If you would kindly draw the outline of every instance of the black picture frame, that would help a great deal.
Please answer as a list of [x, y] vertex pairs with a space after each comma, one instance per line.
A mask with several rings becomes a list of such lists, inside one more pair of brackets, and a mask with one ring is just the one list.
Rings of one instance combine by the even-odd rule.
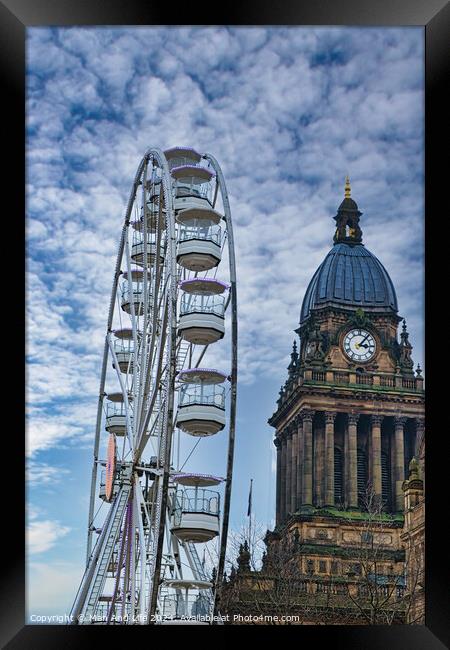
[[[448, 47], [450, 31], [450, 5], [444, 0], [321, 0], [306, 2], [241, 1], [232, 6], [225, 3], [215, 7], [205, 3], [170, 4], [127, 0], [4, 0], [0, 4], [0, 39], [3, 88], [3, 159], [6, 163], [3, 189], [4, 207], [3, 222], [5, 243], [16, 251], [14, 268], [18, 268], [17, 257], [23, 249], [24, 227], [19, 215], [25, 212], [24, 179], [25, 121], [25, 29], [32, 26], [107, 25], [171, 25], [175, 19], [175, 25], [262, 25], [423, 26], [425, 31], [426, 127], [425, 153], [426, 319], [427, 398], [426, 409], [428, 435], [426, 456], [426, 626], [365, 627], [313, 626], [276, 628], [281, 635], [294, 631], [298, 643], [329, 643], [332, 648], [365, 648], [438, 650], [450, 645], [450, 614], [448, 580], [448, 549], [446, 526], [448, 457], [444, 450], [449, 427], [445, 373], [448, 363], [448, 351], [441, 355], [434, 350], [437, 340], [448, 341], [445, 305], [448, 300], [448, 234], [448, 182], [445, 162], [448, 115]], [[78, 648], [94, 635], [99, 643], [106, 637], [91, 626], [25, 626], [24, 461], [25, 446], [19, 421], [12, 429], [15, 446], [8, 451], [2, 467], [12, 469], [9, 479], [4, 478], [3, 537], [3, 602], [0, 612], [0, 642], [6, 648]], [[7, 346], [12, 350], [20, 349], [25, 324], [19, 304], [13, 299], [3, 302], [12, 331], [19, 339], [16, 346]], [[21, 385], [12, 384], [10, 371], [7, 384], [11, 387], [9, 410], [21, 413], [15, 406]], [[134, 628], [144, 630], [146, 643], [154, 642], [147, 627]], [[124, 627], [113, 629], [115, 644]], [[16, 356], [9, 364], [9, 369], [19, 366]], [[242, 630], [241, 626], [216, 628], [222, 630]], [[161, 633], [161, 628], [151, 626], [152, 635]], [[18, 240], [9, 245], [10, 234]], [[172, 642], [173, 636], [166, 633], [167, 642]], [[7, 283], [9, 265], [4, 266]]]

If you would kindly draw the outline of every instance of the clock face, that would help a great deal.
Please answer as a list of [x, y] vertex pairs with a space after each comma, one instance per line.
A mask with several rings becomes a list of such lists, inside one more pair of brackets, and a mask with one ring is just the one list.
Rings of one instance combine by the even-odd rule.
[[361, 329], [352, 329], [345, 335], [343, 343], [345, 354], [351, 359], [355, 361], [362, 362], [368, 361], [374, 357], [376, 350], [376, 342], [373, 336], [367, 330]]

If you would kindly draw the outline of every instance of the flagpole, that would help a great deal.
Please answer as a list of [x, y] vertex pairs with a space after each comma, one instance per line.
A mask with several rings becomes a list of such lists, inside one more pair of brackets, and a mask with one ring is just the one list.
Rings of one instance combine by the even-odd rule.
[[248, 510], [247, 515], [249, 518], [248, 534], [249, 538], [248, 542], [249, 548], [250, 560], [252, 560], [251, 541], [251, 525], [252, 503], [252, 489], [253, 479], [251, 479], [250, 484], [249, 497], [248, 506]]

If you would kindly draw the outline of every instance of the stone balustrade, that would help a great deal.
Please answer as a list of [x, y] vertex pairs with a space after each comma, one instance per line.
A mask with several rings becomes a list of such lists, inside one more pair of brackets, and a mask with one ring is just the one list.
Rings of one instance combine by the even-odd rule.
[[317, 383], [341, 386], [369, 387], [373, 389], [387, 389], [404, 391], [421, 392], [424, 390], [422, 377], [404, 377], [400, 375], [396, 375], [373, 372], [356, 372], [353, 370], [322, 370], [311, 368], [305, 368], [301, 376], [293, 383], [292, 388], [302, 384]]

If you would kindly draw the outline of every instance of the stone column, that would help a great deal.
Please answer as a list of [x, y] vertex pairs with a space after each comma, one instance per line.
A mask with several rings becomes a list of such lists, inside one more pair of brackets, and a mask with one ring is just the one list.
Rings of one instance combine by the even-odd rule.
[[325, 506], [333, 506], [335, 502], [334, 497], [334, 424], [337, 413], [336, 412], [326, 411], [325, 414], [325, 497], [324, 495]]
[[277, 434], [277, 436], [274, 441], [276, 448], [277, 463], [276, 468], [276, 525], [278, 526], [281, 520], [281, 463], [281, 442]]
[[378, 415], [371, 415], [371, 482], [376, 502], [381, 503], [382, 497], [381, 461], [381, 423], [384, 416], [376, 414]]
[[347, 417], [346, 440], [346, 461], [347, 465], [346, 478], [346, 501], [349, 508], [358, 508], [357, 475], [357, 425], [359, 418], [359, 414], [350, 413]]
[[290, 487], [291, 497], [290, 510], [294, 513], [297, 509], [297, 468], [298, 446], [298, 439], [297, 426], [294, 420], [291, 426], [292, 426], [291, 466], [291, 489]]
[[292, 432], [289, 426], [286, 432], [286, 480], [285, 503], [285, 517], [287, 518], [291, 510], [291, 480], [292, 458]]
[[313, 442], [314, 448], [314, 479], [313, 483], [314, 499], [314, 505], [321, 507], [324, 505], [324, 481], [325, 471], [324, 430], [322, 423], [318, 424], [317, 419], [314, 428], [314, 438]]
[[284, 522], [286, 515], [286, 507], [285, 509], [286, 501], [286, 441], [285, 432], [283, 431], [280, 436], [281, 444], [281, 478], [280, 501], [280, 521]]
[[394, 419], [394, 476], [395, 510], [398, 512], [402, 512], [404, 508], [404, 494], [402, 486], [405, 479], [405, 473], [404, 469], [405, 465], [404, 450], [404, 426], [408, 418], [400, 416], [396, 416]]
[[304, 448], [303, 425], [303, 421], [302, 417], [298, 416], [295, 421], [297, 428], [297, 473], [296, 477], [297, 485], [296, 489], [297, 499], [297, 509], [303, 504], [303, 477], [304, 473], [303, 469], [304, 457]]
[[309, 409], [305, 409], [300, 414], [303, 420], [304, 453], [303, 470], [303, 504], [312, 505], [313, 501], [312, 489], [313, 467], [312, 425], [314, 411]]

